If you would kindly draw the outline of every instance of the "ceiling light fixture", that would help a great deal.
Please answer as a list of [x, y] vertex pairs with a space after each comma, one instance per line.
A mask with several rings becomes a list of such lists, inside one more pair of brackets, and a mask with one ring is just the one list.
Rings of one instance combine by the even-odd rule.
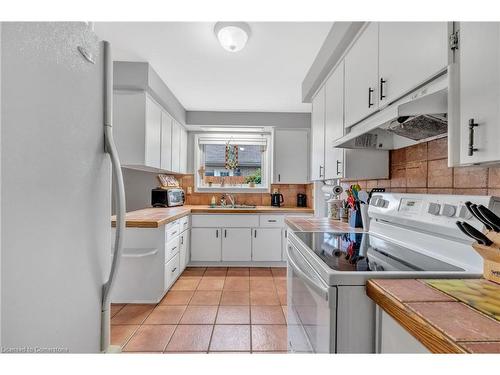
[[214, 32], [222, 47], [228, 51], [232, 52], [236, 52], [242, 50], [245, 46], [247, 42], [250, 35], [250, 28], [248, 24], [244, 22], [217, 22], [214, 28]]

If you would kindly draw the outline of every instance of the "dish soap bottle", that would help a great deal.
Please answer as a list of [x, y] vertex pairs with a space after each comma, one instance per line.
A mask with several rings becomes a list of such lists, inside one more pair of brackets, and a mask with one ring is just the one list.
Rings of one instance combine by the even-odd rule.
[[212, 208], [216, 206], [216, 200], [215, 196], [212, 196], [211, 200], [211, 204], [210, 205]]

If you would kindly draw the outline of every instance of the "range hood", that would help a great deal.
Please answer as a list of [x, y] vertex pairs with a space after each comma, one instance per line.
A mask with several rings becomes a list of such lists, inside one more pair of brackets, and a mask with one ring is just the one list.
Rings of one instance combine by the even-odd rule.
[[447, 74], [442, 74], [413, 92], [381, 109], [364, 120], [346, 129], [343, 137], [333, 142], [333, 147], [350, 148], [366, 148], [387, 150], [400, 148], [442, 137], [447, 136], [448, 86]]

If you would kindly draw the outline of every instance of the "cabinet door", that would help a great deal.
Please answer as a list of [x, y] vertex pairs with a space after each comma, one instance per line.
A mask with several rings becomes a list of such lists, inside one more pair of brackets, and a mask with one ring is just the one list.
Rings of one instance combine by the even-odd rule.
[[[464, 164], [500, 161], [500, 148], [498, 144], [500, 137], [500, 116], [499, 109], [500, 87], [500, 22], [460, 22], [459, 63], [460, 95], [460, 119], [458, 127], [460, 134], [460, 163]], [[469, 124], [471, 120], [478, 125], [473, 127], [472, 148], [477, 150], [472, 152], [472, 156], [469, 156]]]
[[180, 170], [180, 147], [181, 125], [174, 120], [172, 126], [172, 148], [171, 146], [172, 170], [174, 172], [179, 172]]
[[345, 126], [348, 127], [358, 122], [377, 110], [378, 106], [378, 23], [372, 21], [362, 33], [345, 57]]
[[180, 249], [179, 253], [180, 257], [180, 272], [182, 272], [186, 267], [189, 262], [190, 258], [190, 248], [189, 244], [190, 236], [190, 232], [191, 231], [187, 230], [180, 234]]
[[282, 257], [282, 228], [253, 228], [252, 245], [252, 261], [281, 261]]
[[276, 130], [275, 135], [275, 149], [274, 172], [274, 182], [279, 183], [300, 184], [307, 183], [308, 179], [308, 159], [309, 147], [308, 130]]
[[331, 75], [325, 85], [325, 171], [324, 169], [325, 179], [333, 179], [343, 177], [343, 157], [344, 153], [342, 148], [337, 148], [333, 147], [332, 143], [343, 136], [344, 132], [344, 65], [342, 62]]
[[179, 166], [181, 174], [182, 173], [186, 173], [187, 171], [187, 132], [184, 127], [181, 126], [180, 137], [180, 159], [179, 163], [180, 167]]
[[380, 106], [394, 101], [426, 81], [448, 66], [448, 27], [447, 22], [379, 22], [379, 94]]
[[166, 112], [162, 111], [161, 124], [161, 169], [165, 170], [170, 171], [172, 166], [171, 152], [172, 132], [172, 119]]
[[191, 228], [191, 261], [221, 261], [221, 228]]
[[162, 112], [160, 107], [148, 97], [146, 97], [146, 113], [145, 146], [145, 165], [149, 167], [160, 168], [161, 152], [161, 122]]
[[251, 261], [251, 228], [222, 228], [222, 261]]
[[314, 98], [312, 102], [311, 129], [311, 171], [310, 169], [311, 180], [324, 180], [324, 157], [325, 143], [324, 134], [325, 106], [325, 88], [323, 87]]

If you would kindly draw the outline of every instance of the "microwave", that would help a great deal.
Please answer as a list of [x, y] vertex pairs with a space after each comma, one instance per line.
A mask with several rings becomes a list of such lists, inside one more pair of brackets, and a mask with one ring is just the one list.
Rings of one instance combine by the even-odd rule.
[[173, 188], [165, 189], [158, 188], [152, 189], [151, 200], [151, 205], [154, 207], [167, 207], [180, 206], [184, 205], [185, 198], [183, 189], [177, 188]]

